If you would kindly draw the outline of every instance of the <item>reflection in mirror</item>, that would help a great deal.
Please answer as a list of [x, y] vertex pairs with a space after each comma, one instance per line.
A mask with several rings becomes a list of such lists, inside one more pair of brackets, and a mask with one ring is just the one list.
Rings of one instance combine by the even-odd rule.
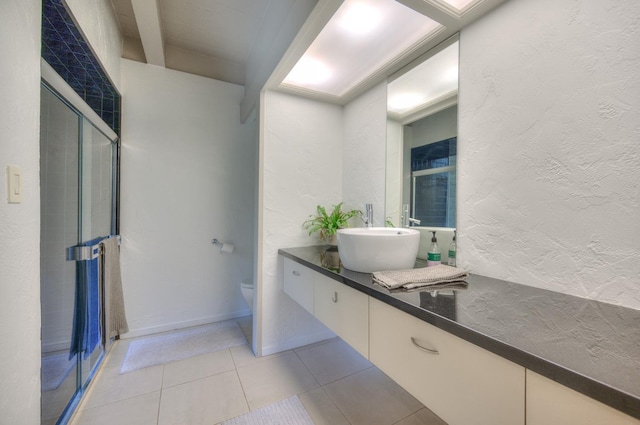
[[410, 188], [409, 199], [403, 196], [403, 205], [409, 204], [409, 217], [405, 214], [406, 225], [410, 224], [409, 220], [418, 220], [423, 227], [444, 227], [455, 228], [456, 194], [456, 144], [457, 140], [455, 125], [457, 114], [457, 106], [452, 106], [438, 113], [421, 119], [403, 127], [404, 145], [410, 147], [410, 181], [406, 182], [406, 186]]
[[458, 68], [458, 42], [456, 37], [447, 41], [417, 60], [391, 79], [388, 84], [387, 157], [386, 196], [386, 215], [388, 223], [397, 226], [414, 226], [434, 228], [456, 228], [456, 167]]

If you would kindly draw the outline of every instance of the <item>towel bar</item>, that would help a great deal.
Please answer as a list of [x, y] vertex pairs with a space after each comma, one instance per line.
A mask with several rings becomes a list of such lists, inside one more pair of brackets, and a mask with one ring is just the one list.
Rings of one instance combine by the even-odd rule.
[[[81, 261], [92, 260], [98, 257], [102, 252], [101, 242], [91, 246], [86, 246], [78, 245], [67, 248], [66, 261]], [[115, 237], [118, 241], [118, 245], [122, 244], [121, 243], [121, 235], [111, 235], [104, 238], [105, 239]]]

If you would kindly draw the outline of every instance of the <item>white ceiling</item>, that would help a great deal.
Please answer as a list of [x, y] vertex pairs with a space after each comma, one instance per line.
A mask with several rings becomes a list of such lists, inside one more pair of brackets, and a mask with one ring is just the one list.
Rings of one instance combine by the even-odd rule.
[[[117, 15], [124, 41], [123, 57], [133, 60], [152, 63], [170, 68], [237, 84], [245, 85], [246, 66], [252, 49], [260, 35], [267, 19], [283, 19], [283, 17], [273, 16], [267, 11], [285, 9], [292, 0], [111, 0]], [[163, 58], [149, 58], [149, 50], [159, 48]], [[145, 46], [145, 36], [149, 40]]]
[[[308, 17], [282, 58], [272, 58], [274, 64], [279, 62], [268, 83], [270, 87], [343, 104], [383, 80], [453, 35], [463, 27], [506, 0], [397, 0], [397, 4], [423, 17], [417, 21], [427, 30], [411, 42], [384, 42], [358, 48], [359, 55], [346, 53], [346, 61], [361, 66], [366, 71], [340, 72], [343, 76], [342, 86], [337, 88], [323, 88], [317, 92], [281, 85], [289, 73], [336, 14], [345, 0], [110, 0], [116, 12], [124, 39], [123, 57], [164, 67], [242, 85], [252, 85], [251, 73], [256, 72], [252, 57], [279, 54], [278, 49], [269, 49], [270, 44], [284, 41], [277, 30], [285, 24], [291, 9], [301, 10], [303, 2], [311, 6], [303, 13]], [[413, 36], [404, 32], [404, 20], [392, 23], [401, 39]], [[325, 50], [337, 49], [343, 43], [334, 39], [329, 42]], [[369, 60], [376, 48], [384, 54], [376, 61]], [[377, 3], [382, 0], [366, 0]]]

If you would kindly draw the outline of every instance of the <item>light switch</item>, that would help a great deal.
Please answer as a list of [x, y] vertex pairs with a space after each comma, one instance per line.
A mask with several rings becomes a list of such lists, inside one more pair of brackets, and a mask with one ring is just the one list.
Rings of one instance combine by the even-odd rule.
[[7, 166], [7, 180], [8, 186], [7, 190], [8, 194], [8, 203], [21, 203], [22, 201], [23, 190], [22, 185], [22, 171], [19, 167], [13, 166]]

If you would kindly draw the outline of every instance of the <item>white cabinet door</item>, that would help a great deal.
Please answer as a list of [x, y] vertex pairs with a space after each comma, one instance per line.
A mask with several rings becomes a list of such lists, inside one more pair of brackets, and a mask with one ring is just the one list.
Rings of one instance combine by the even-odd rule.
[[368, 296], [362, 293], [319, 273], [314, 273], [314, 280], [315, 293], [314, 298], [314, 314], [324, 324], [365, 357], [369, 358], [369, 331]]
[[526, 400], [526, 421], [527, 425], [639, 425], [640, 421], [562, 385], [527, 369]]
[[297, 302], [310, 313], [314, 314], [314, 289], [313, 276], [316, 272], [302, 265], [287, 258], [284, 258], [284, 267], [283, 286], [284, 292]]
[[435, 327], [395, 308], [370, 298], [370, 360], [383, 371], [450, 425], [523, 425], [525, 418], [525, 369], [511, 362]]

